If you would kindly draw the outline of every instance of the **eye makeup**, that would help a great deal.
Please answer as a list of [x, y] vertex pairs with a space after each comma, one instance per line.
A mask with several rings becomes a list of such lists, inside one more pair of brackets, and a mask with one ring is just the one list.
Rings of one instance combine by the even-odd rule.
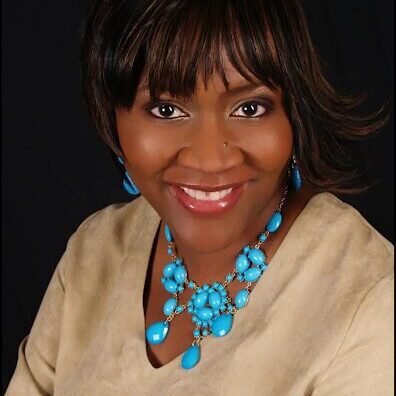
[[[248, 119], [259, 118], [264, 117], [272, 112], [275, 106], [274, 100], [267, 95], [260, 95], [247, 99], [245, 99], [238, 104], [234, 106], [234, 110], [230, 113], [230, 117], [237, 118]], [[149, 116], [161, 120], [169, 121], [173, 121], [179, 119], [188, 117], [188, 112], [183, 109], [180, 105], [176, 104], [170, 99], [164, 99], [154, 98], [153, 100], [149, 100], [144, 106], [144, 109]], [[258, 116], [238, 116], [232, 115], [244, 105], [249, 105], [247, 104], [252, 104], [261, 106], [265, 109], [264, 113]], [[161, 106], [168, 106], [172, 108], [177, 112], [184, 114], [176, 117], [168, 116], [170, 117], [163, 117], [153, 114], [153, 110]]]

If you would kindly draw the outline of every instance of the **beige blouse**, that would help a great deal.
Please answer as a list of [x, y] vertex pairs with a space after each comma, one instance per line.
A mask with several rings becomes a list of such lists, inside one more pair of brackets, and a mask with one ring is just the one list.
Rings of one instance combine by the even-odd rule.
[[236, 313], [232, 331], [224, 338], [207, 337], [201, 344], [202, 358], [195, 368], [185, 372], [180, 366], [180, 356], [156, 370], [148, 360], [146, 351], [143, 300], [144, 281], [155, 234], [160, 222], [160, 216], [142, 196], [131, 203], [112, 205], [90, 216], [71, 237], [51, 281], [29, 336], [21, 343], [17, 367], [6, 394], [10, 396], [61, 395], [74, 396], [129, 395], [177, 395], [352, 396], [393, 396], [393, 328], [394, 246], [383, 237], [352, 207], [330, 193], [320, 193], [311, 199], [297, 218], [272, 259], [269, 267], [252, 292], [248, 306]]

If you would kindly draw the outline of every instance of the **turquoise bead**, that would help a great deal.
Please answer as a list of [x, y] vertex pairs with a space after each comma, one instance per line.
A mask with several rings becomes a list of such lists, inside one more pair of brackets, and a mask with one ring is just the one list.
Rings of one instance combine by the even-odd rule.
[[197, 308], [201, 308], [205, 306], [208, 300], [208, 293], [206, 292], [201, 292], [197, 294], [196, 295], [194, 301], [194, 306]]
[[246, 255], [242, 254], [237, 257], [235, 265], [236, 270], [238, 273], [242, 273], [248, 269], [250, 265], [249, 261]]
[[236, 294], [235, 299], [235, 307], [239, 309], [244, 307], [247, 305], [249, 297], [249, 293], [246, 289], [242, 289]]
[[200, 331], [197, 329], [193, 331], [193, 336], [195, 337], [199, 337], [200, 335]]
[[133, 195], [137, 195], [140, 193], [137, 187], [132, 180], [127, 171], [126, 170], [124, 174], [125, 176], [123, 183], [125, 188], [129, 193]]
[[299, 191], [301, 188], [302, 183], [301, 174], [299, 170], [299, 167], [295, 164], [294, 164], [291, 175], [292, 177], [292, 182], [293, 188], [297, 191]]
[[252, 267], [247, 270], [244, 275], [245, 281], [249, 282], [253, 282], [257, 281], [260, 277], [262, 273], [262, 272], [259, 268], [255, 267]]
[[137, 195], [137, 190], [132, 187], [127, 178], [124, 178], [123, 181], [123, 185], [125, 189], [129, 194], [133, 195]]
[[196, 284], [192, 281], [191, 280], [188, 284], [188, 288], [193, 289], [195, 285]]
[[162, 343], [165, 339], [168, 333], [169, 327], [169, 323], [161, 322], [156, 322], [148, 327], [146, 331], [146, 337], [147, 341], [151, 344], [158, 344]]
[[263, 232], [261, 235], [260, 233], [259, 239], [261, 242], [265, 242], [267, 238], [267, 237]]
[[269, 221], [266, 227], [269, 232], [274, 232], [278, 230], [282, 222], [282, 216], [280, 212], [275, 212]]
[[213, 310], [207, 307], [200, 308], [197, 314], [198, 318], [204, 321], [205, 321], [209, 320], [213, 318]]
[[222, 300], [220, 294], [217, 292], [213, 292], [209, 294], [209, 305], [214, 309], [215, 309], [219, 308], [222, 302]]
[[183, 266], [179, 266], [175, 269], [174, 274], [174, 278], [177, 283], [182, 284], [183, 284], [187, 276], [187, 272], [185, 267]]
[[254, 248], [256, 249], [251, 249], [248, 256], [250, 261], [254, 264], [256, 265], [260, 265], [264, 263], [266, 258], [264, 253], [262, 250], [258, 249]]
[[168, 242], [173, 242], [173, 237], [171, 232], [167, 224], [164, 228], [165, 236]]
[[133, 184], [133, 182], [127, 171], [125, 172], [125, 176], [128, 181], [132, 186]]
[[169, 262], [171, 263], [166, 264], [163, 270], [163, 275], [167, 278], [168, 278], [172, 277], [176, 268], [176, 264], [173, 262]]
[[121, 156], [117, 156], [117, 158], [120, 164], [123, 165], [124, 165], [124, 161], [122, 157]]
[[176, 282], [172, 280], [168, 279], [164, 282], [164, 286], [165, 290], [169, 292], [170, 293], [175, 293], [177, 290], [178, 286]]
[[176, 299], [172, 298], [170, 299], [169, 299], [164, 303], [163, 310], [164, 315], [168, 316], [173, 313], [177, 305], [177, 303]]
[[225, 314], [219, 316], [215, 319], [213, 321], [211, 328], [212, 334], [217, 337], [222, 337], [228, 334], [230, 331], [232, 327], [233, 321], [233, 315], [231, 314]]
[[242, 274], [238, 274], [237, 276], [237, 280], [241, 282], [244, 281], [244, 278]]
[[181, 363], [182, 368], [188, 370], [196, 366], [200, 359], [200, 346], [198, 345], [193, 345], [192, 347], [191, 345], [183, 355]]

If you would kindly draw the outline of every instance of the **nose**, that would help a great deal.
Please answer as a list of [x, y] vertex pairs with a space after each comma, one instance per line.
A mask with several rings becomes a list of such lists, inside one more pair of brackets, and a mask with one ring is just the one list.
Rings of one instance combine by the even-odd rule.
[[[213, 117], [209, 117], [199, 122], [189, 133], [189, 137], [188, 142], [179, 153], [178, 160], [179, 165], [193, 169], [201, 173], [216, 174], [221, 174], [241, 164], [244, 159], [243, 154], [238, 146], [234, 144], [231, 134], [229, 134], [223, 122]], [[224, 142], [228, 142], [226, 148]]]

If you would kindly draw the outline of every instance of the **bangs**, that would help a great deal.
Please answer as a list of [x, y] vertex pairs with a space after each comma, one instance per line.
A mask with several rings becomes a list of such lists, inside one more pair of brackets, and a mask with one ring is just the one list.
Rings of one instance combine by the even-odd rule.
[[[149, 91], [152, 98], [158, 97], [161, 93], [166, 92], [175, 97], [189, 97], [196, 92], [198, 77], [201, 77], [206, 89], [213, 74], [218, 72], [227, 91], [229, 86], [223, 59], [228, 58], [232, 66], [248, 81], [254, 84], [263, 83], [271, 88], [283, 86], [282, 75], [266, 12], [263, 2], [218, 0], [219, 1], [170, 1], [156, 2], [156, 8], [146, 9], [138, 19], [125, 28], [111, 63], [105, 69], [106, 86], [109, 87], [109, 98], [115, 107], [132, 107], [137, 87], [141, 81]], [[145, 23], [150, 12], [150, 24]], [[117, 70], [112, 69], [112, 65], [117, 65]]]

